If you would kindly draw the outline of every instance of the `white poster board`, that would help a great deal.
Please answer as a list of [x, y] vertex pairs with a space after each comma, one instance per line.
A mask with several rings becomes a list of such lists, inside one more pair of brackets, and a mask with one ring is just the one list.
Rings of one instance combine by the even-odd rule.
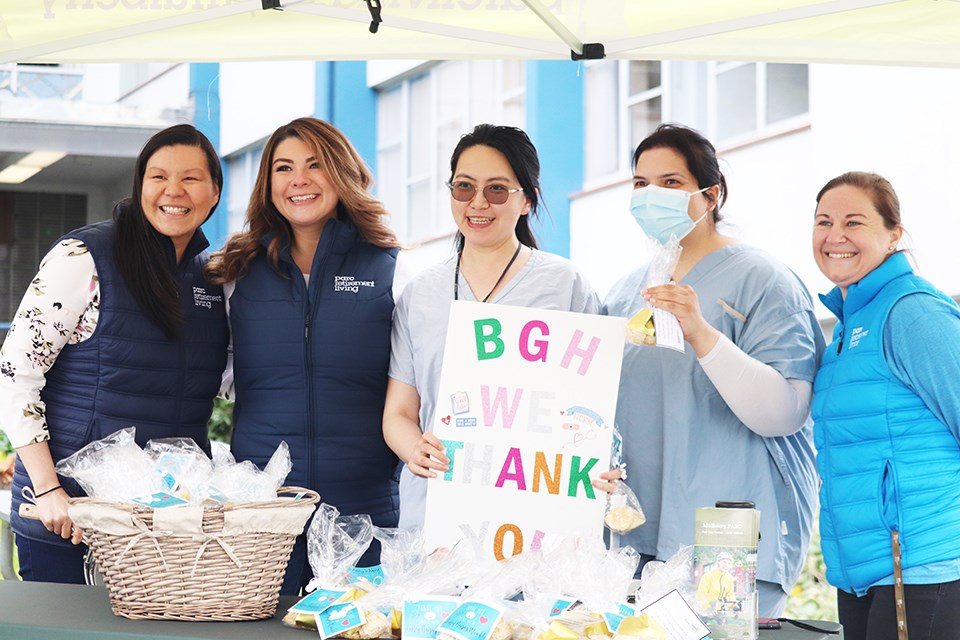
[[428, 481], [424, 530], [428, 549], [454, 546], [461, 538], [477, 540], [486, 557], [499, 560], [538, 547], [544, 534], [578, 534], [589, 537], [601, 537], [607, 495], [592, 488], [590, 480], [609, 468], [626, 319], [602, 316], [462, 301], [452, 303], [433, 432], [444, 442], [451, 469]]

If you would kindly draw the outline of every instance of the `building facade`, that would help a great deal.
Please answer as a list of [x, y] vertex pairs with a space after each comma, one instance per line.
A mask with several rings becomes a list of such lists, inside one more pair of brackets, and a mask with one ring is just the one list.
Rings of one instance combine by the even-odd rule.
[[449, 158], [459, 136], [481, 121], [520, 126], [528, 132], [541, 154], [544, 211], [535, 228], [543, 248], [574, 259], [602, 296], [618, 278], [644, 261], [650, 247], [629, 214], [631, 155], [637, 143], [661, 121], [682, 122], [703, 131], [717, 146], [728, 181], [729, 199], [723, 210], [726, 232], [778, 255], [817, 293], [830, 288], [813, 261], [810, 241], [815, 194], [827, 180], [849, 169], [876, 171], [888, 177], [900, 194], [908, 242], [922, 274], [953, 295], [960, 294], [960, 272], [953, 268], [951, 243], [960, 223], [949, 185], [960, 136], [960, 70], [686, 61], [459, 61], [294, 62], [100, 65], [0, 65], [0, 169], [30, 160], [32, 151], [50, 151], [59, 159], [22, 181], [0, 182], [0, 334], [9, 320], [52, 239], [73, 227], [109, 217], [114, 202], [130, 193], [133, 159], [148, 136], [176, 122], [192, 122], [213, 140], [224, 163], [224, 199], [204, 229], [215, 247], [241, 227], [265, 139], [278, 125], [305, 114], [325, 119], [345, 132], [374, 171], [377, 192], [391, 213], [391, 224], [410, 251], [412, 269], [424, 267], [450, 255], [454, 231], [444, 182], [450, 177]]

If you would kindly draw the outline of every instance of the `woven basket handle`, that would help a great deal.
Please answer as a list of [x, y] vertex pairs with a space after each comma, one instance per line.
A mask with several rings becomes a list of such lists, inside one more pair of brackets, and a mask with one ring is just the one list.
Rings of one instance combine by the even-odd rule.
[[315, 504], [320, 501], [321, 498], [318, 492], [306, 488], [294, 486], [282, 486], [277, 491], [278, 496], [285, 494], [289, 494], [300, 495], [298, 502], [302, 502], [305, 504]]

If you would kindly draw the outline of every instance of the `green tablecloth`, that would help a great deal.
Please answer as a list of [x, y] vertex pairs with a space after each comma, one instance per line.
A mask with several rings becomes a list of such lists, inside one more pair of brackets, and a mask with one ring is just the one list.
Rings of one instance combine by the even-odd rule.
[[[104, 588], [53, 584], [0, 581], [0, 638], [7, 640], [48, 640], [54, 638], [74, 640], [105, 640], [136, 639], [167, 640], [182, 639], [283, 640], [289, 638], [304, 640], [319, 637], [316, 633], [286, 627], [279, 621], [287, 607], [297, 600], [291, 597], [281, 597], [278, 613], [273, 619], [244, 622], [195, 622], [132, 620], [115, 616], [110, 608], [108, 594]], [[842, 639], [842, 635], [827, 635], [799, 630], [786, 623], [782, 630], [760, 631], [761, 640], [815, 640]], [[824, 627], [832, 623], [815, 622]]]

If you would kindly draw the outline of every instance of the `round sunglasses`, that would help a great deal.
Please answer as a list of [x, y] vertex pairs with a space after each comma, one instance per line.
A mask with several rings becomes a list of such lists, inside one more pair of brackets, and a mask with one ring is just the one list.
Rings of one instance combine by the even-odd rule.
[[482, 189], [483, 195], [486, 201], [491, 204], [502, 204], [506, 202], [510, 195], [515, 192], [523, 192], [522, 188], [509, 189], [503, 185], [495, 184], [488, 185], [482, 188], [467, 182], [459, 181], [445, 183], [450, 190], [453, 198], [458, 201], [463, 202], [468, 202], [473, 200], [477, 191]]

